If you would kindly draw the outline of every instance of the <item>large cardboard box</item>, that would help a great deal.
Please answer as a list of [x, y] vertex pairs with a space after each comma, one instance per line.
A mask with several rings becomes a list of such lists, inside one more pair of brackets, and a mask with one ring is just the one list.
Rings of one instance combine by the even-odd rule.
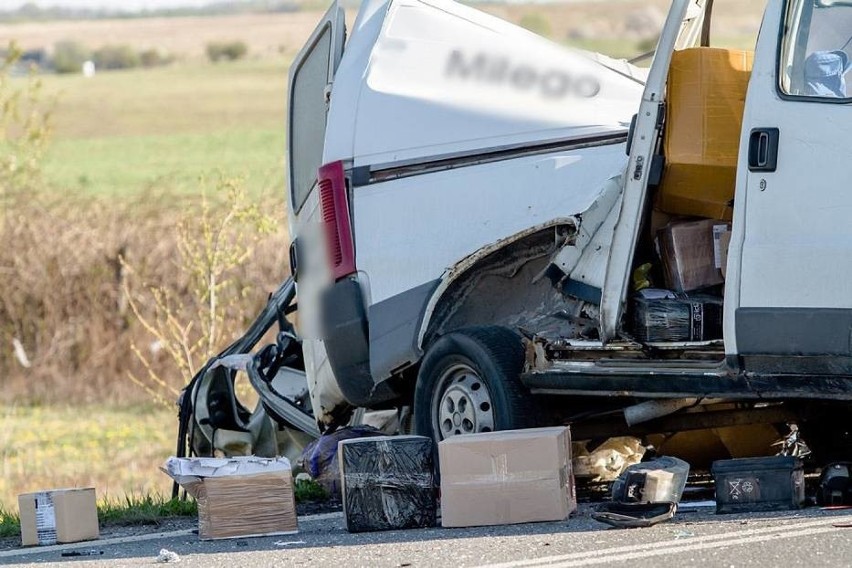
[[169, 458], [161, 469], [181, 485], [198, 502], [198, 515], [199, 537], [203, 540], [210, 540], [240, 537], [292, 534], [298, 531], [291, 466], [286, 458], [235, 457], [231, 458]]
[[721, 284], [724, 280], [721, 271], [717, 266], [716, 252], [717, 248], [714, 237], [715, 226], [727, 225], [725, 221], [711, 220], [700, 220], [698, 221], [679, 221], [671, 223], [658, 233], [658, 246], [667, 288], [679, 292], [688, 292]]
[[97, 513], [95, 488], [82, 488], [78, 489], [61, 489], [18, 495], [22, 545], [25, 546], [80, 542], [99, 538], [99, 529]]
[[513, 524], [531, 522], [564, 520], [576, 507], [576, 500], [571, 455], [571, 439], [569, 428], [559, 427], [475, 434], [451, 437], [439, 443], [439, 460], [441, 476], [441, 501], [442, 523], [443, 527], [458, 527]]
[[341, 490], [345, 523], [348, 531], [355, 532], [431, 527], [435, 525], [437, 504], [434, 480], [434, 447], [431, 438], [419, 436], [386, 436], [380, 437], [344, 440], [338, 444], [338, 461], [340, 468]]
[[675, 215], [695, 216], [728, 220], [732, 218], [732, 203], [736, 181], [736, 173], [746, 94], [753, 64], [753, 52], [701, 47], [674, 52], [668, 79], [664, 149], [666, 165], [656, 201], [656, 207], [661, 211]]

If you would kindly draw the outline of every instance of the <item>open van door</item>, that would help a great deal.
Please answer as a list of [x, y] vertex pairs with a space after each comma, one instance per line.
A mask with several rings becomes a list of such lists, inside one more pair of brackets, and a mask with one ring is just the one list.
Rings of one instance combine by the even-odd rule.
[[298, 232], [293, 230], [304, 206], [317, 183], [317, 171], [321, 165], [332, 81], [343, 54], [345, 39], [345, 14], [335, 1], [291, 65], [288, 97], [288, 175], [291, 236]]
[[[301, 337], [306, 370], [310, 381], [334, 384], [334, 378], [323, 343], [318, 337], [319, 313], [319, 293], [332, 282], [324, 247], [322, 217], [317, 187], [318, 170], [322, 164], [330, 99], [331, 85], [344, 51], [345, 35], [345, 12], [334, 2], [292, 64], [289, 78], [287, 139], [288, 215], [291, 241], [290, 258], [291, 270], [296, 281], [299, 311], [299, 333]], [[318, 414], [322, 408], [334, 408], [343, 398], [338, 391], [330, 394], [340, 400], [314, 400], [312, 388], [312, 406]]]
[[849, 374], [852, 370], [852, 221], [852, 193], [848, 189], [852, 134], [852, 85], [848, 73], [852, 67], [852, 2], [845, 0], [788, 0], [769, 3], [756, 51], [755, 64], [746, 101], [740, 156], [729, 277], [740, 285], [729, 285], [726, 297], [726, 349], [741, 356], [746, 371], [800, 373], [815, 375]]
[[635, 250], [647, 202], [649, 176], [653, 159], [658, 150], [662, 126], [666, 84], [673, 51], [695, 46], [701, 34], [705, 18], [705, 8], [712, 4], [712, 0], [674, 0], [662, 32], [633, 129], [632, 144], [628, 150], [630, 157], [624, 183], [621, 208], [613, 239], [601, 301], [601, 337], [604, 343], [614, 339], [618, 332]]

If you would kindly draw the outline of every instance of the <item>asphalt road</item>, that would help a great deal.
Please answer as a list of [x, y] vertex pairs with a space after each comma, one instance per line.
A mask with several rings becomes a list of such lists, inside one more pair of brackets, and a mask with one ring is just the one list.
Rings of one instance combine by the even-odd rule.
[[71, 562], [87, 566], [139, 566], [155, 564], [158, 553], [162, 547], [179, 554], [181, 567], [325, 566], [330, 568], [433, 566], [496, 566], [500, 568], [533, 568], [541, 566], [575, 567], [600, 565], [636, 568], [670, 566], [734, 567], [745, 566], [825, 566], [838, 567], [852, 566], [852, 510], [839, 511], [805, 510], [796, 512], [717, 516], [707, 509], [691, 512], [682, 510], [671, 522], [644, 529], [617, 530], [598, 523], [589, 517], [590, 506], [583, 505], [578, 515], [566, 522], [466, 529], [434, 529], [355, 534], [346, 533], [341, 514], [301, 518], [299, 535], [203, 542], [189, 530], [152, 539], [110, 544], [108, 540], [86, 544], [72, 550], [96, 550], [104, 553], [96, 557], [61, 557], [64, 549], [30, 550], [24, 556], [18, 551], [3, 551], [0, 563], [18, 565]]

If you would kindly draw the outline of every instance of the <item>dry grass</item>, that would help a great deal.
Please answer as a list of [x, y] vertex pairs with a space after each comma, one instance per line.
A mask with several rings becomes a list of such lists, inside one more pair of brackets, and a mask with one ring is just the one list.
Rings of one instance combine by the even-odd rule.
[[297, 53], [322, 16], [321, 10], [279, 14], [250, 14], [222, 16], [42, 22], [0, 25], [0, 38], [16, 39], [24, 49], [51, 47], [57, 42], [66, 39], [74, 40], [93, 48], [109, 44], [128, 44], [140, 49], [162, 49], [180, 56], [195, 59], [204, 58], [205, 43], [223, 40], [242, 40], [248, 45], [250, 56], [268, 56], [283, 53], [291, 55]]
[[[62, 39], [73, 39], [93, 47], [116, 43], [129, 44], [140, 49], [160, 48], [190, 59], [201, 59], [207, 42], [228, 39], [237, 39], [247, 42], [251, 56], [267, 57], [283, 53], [290, 57], [298, 51], [321, 17], [321, 9], [293, 13], [180, 18], [155, 18], [139, 20], [113, 20], [0, 25], [0, 38], [17, 38], [24, 48], [49, 47]], [[570, 2], [547, 4], [477, 4], [478, 8], [515, 23], [520, 23], [526, 14], [540, 14], [547, 22], [548, 36], [559, 42], [595, 39], [606, 40], [619, 39], [631, 47], [655, 32], [647, 33], [636, 29], [635, 22], [645, 20], [661, 22], [670, 7], [670, 0], [576, 0]], [[763, 9], [763, 2], [745, 2], [741, 0], [717, 0], [714, 15], [714, 35], [721, 45], [740, 42], [734, 38], [755, 37]], [[351, 25], [357, 11], [348, 10], [347, 20]]]
[[[46, 191], [18, 199], [8, 207], [3, 242], [10, 245], [0, 249], [0, 355], [0, 400], [10, 403], [126, 403], [146, 400], [146, 395], [127, 380], [127, 373], [144, 374], [131, 348], [135, 344], [148, 356], [156, 373], [177, 388], [189, 378], [181, 375], [128, 310], [128, 303], [123, 291], [126, 282], [133, 293], [139, 292], [138, 306], [143, 315], [155, 313], [154, 301], [143, 293], [146, 286], [158, 286], [170, 290], [175, 305], [198, 305], [197, 291], [193, 289], [178, 249], [177, 226], [199, 208], [198, 198], [152, 193], [119, 200]], [[266, 297], [287, 275], [287, 238], [280, 197], [263, 202], [278, 221], [278, 229], [255, 244], [251, 256], [228, 272], [241, 294], [225, 315], [228, 332], [218, 349], [238, 335], [265, 302]], [[20, 343], [31, 367], [23, 366], [11, 347], [16, 339]], [[132, 275], [121, 268], [121, 256], [135, 269]]]

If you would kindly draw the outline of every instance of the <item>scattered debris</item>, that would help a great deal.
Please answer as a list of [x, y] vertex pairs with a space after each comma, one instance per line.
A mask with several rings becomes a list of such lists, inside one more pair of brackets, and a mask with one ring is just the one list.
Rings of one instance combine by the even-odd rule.
[[819, 489], [817, 495], [817, 503], [826, 506], [852, 506], [852, 462], [839, 462], [828, 465], [822, 470], [819, 481]]
[[383, 432], [371, 426], [357, 426], [338, 429], [331, 433], [323, 435], [318, 439], [307, 445], [298, 461], [297, 465], [307, 473], [328, 492], [329, 496], [335, 499], [339, 499], [341, 494], [340, 485], [340, 469], [338, 465], [337, 452], [339, 442], [350, 439], [383, 436]]
[[614, 481], [628, 467], [639, 463], [647, 451], [638, 438], [628, 437], [615, 437], [607, 440], [589, 453], [585, 443], [574, 443], [572, 449], [574, 455], [573, 464], [576, 477], [590, 478], [593, 482], [606, 481]]
[[156, 559], [156, 563], [173, 563], [180, 562], [181, 558], [178, 554], [174, 552], [164, 548], [162, 548], [159, 553]]
[[696, 511], [700, 509], [709, 508], [716, 508], [716, 500], [705, 500], [703, 501], [681, 502], [679, 505], [678, 510], [682, 512]]
[[653, 460], [633, 465], [627, 468], [614, 483], [612, 489], [612, 500], [621, 503], [678, 503], [683, 493], [689, 473], [690, 467], [687, 462], [673, 457], [660, 457]]
[[61, 553], [61, 557], [71, 557], [92, 556], [96, 556], [104, 554], [103, 550], [91, 549], [86, 550], [80, 550], [66, 551]]
[[695, 533], [685, 530], [679, 530], [674, 533], [674, 535], [675, 539], [679, 539], [690, 538], [695, 536]]
[[608, 502], [600, 505], [596, 511], [592, 513], [592, 518], [600, 522], [619, 528], [640, 528], [649, 527], [671, 519], [677, 510], [677, 504], [672, 502], [664, 503], [632, 503]]
[[795, 424], [789, 424], [790, 432], [787, 436], [773, 443], [773, 446], [780, 446], [780, 450], [778, 451], [778, 455], [783, 456], [791, 456], [800, 458], [804, 458], [811, 454], [811, 451], [801, 436], [798, 426]]
[[307, 543], [303, 540], [300, 540], [296, 541], [277, 541], [273, 543], [276, 546], [282, 547], [285, 546], [298, 545], [305, 544]]

